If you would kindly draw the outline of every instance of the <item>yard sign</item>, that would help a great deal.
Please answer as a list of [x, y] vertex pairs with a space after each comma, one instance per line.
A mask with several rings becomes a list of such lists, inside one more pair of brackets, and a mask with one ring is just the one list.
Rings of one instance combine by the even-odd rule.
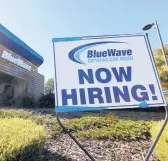
[[121, 35], [109, 36], [87, 37], [59, 38], [53, 38], [55, 69], [55, 78], [56, 110], [57, 112], [80, 111], [112, 109], [117, 109], [141, 107], [147, 107], [166, 106], [166, 103], [152, 54], [146, 35], [142, 34], [137, 34], [133, 35]]

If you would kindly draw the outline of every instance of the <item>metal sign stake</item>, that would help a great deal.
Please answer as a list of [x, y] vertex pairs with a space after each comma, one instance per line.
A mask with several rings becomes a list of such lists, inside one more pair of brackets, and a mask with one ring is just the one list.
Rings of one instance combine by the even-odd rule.
[[[168, 120], [168, 106], [164, 106], [165, 110], [165, 120], [159, 132], [151, 146], [146, 156], [144, 161], [148, 161], [150, 157], [151, 156], [154, 149], [159, 139], [160, 138], [163, 131], [167, 124]], [[160, 39], [162, 49], [165, 62], [165, 64], [168, 68], [167, 58], [166, 60], [166, 55], [163, 44], [159, 30], [156, 20], [155, 23], [154, 23], [156, 27], [158, 35]], [[147, 32], [146, 34], [147, 40], [151, 51], [152, 53], [152, 55], [154, 55], [152, 51], [152, 50], [148, 36]]]
[[165, 107], [165, 111], [166, 113], [165, 120], [157, 136], [154, 141], [147, 154], [144, 161], [148, 161], [157, 143], [166, 125], [168, 121], [168, 108], [166, 105]]
[[[62, 123], [60, 120], [58, 113], [56, 113], [56, 115], [57, 121], [60, 126], [69, 136], [76, 144], [80, 147], [91, 160], [91, 161], [95, 161], [95, 160], [89, 153], [78, 141], [68, 130]], [[56, 67], [55, 64], [56, 66], [55, 55], [55, 47], [53, 42], [53, 47], [54, 59], [54, 63], [55, 69], [57, 68]], [[54, 78], [54, 84], [56, 88], [57, 86], [55, 79]], [[58, 103], [58, 98], [57, 100], [56, 95], [58, 93], [55, 93], [55, 101], [56, 99]], [[55, 70], [55, 77], [56, 75], [56, 70]]]
[[157, 33], [159, 38], [162, 50], [164, 59], [165, 60], [165, 64], [168, 68], [168, 61], [167, 60], [165, 51], [163, 43], [160, 32], [157, 21], [155, 21], [154, 24], [156, 28]]
[[76, 144], [80, 147], [91, 160], [91, 161], [95, 161], [95, 160], [91, 155], [78, 141], [68, 130], [62, 123], [59, 118], [58, 113], [56, 114], [57, 120], [60, 126], [69, 136]]

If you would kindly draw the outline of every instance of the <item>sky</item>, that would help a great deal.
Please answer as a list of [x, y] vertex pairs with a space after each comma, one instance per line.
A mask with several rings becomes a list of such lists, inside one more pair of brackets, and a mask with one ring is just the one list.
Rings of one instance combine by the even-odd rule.
[[[124, 34], [141, 33], [144, 31], [141, 30], [143, 26], [154, 21], [157, 21], [159, 26], [163, 41], [163, 42], [168, 44], [168, 17], [167, 19], [168, 11], [167, 7], [168, 5], [168, 0], [137, 0], [139, 1], [131, 0], [0, 0], [0, 23], [7, 28], [37, 52], [44, 58], [44, 62], [39, 68], [39, 72], [45, 76], [45, 81], [50, 78], [54, 77], [54, 68], [52, 42], [52, 38], [61, 37], [92, 36], [103, 35]], [[152, 29], [148, 31], [152, 49], [160, 47], [159, 40], [157, 36], [156, 31]]]

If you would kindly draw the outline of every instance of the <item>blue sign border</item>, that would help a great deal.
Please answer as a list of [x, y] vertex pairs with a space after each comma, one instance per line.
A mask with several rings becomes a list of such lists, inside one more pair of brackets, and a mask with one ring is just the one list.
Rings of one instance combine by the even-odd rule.
[[[151, 49], [150, 46], [148, 38], [146, 34], [128, 34], [126, 35], [110, 35], [94, 36], [76, 37], [55, 38], [52, 39], [53, 45], [54, 59], [55, 77], [54, 81], [55, 83], [55, 93], [56, 91], [55, 99], [57, 102], [57, 104], [55, 108], [56, 112], [75, 112], [84, 111], [101, 110], [106, 110], [111, 108], [109, 107], [112, 107], [114, 109], [125, 109], [123, 107], [137, 108], [140, 107], [140, 104], [130, 105], [126, 105], [112, 106], [96, 107], [80, 106], [58, 106], [58, 93], [57, 84], [58, 86], [57, 77], [56, 65], [55, 52], [55, 47], [54, 43], [59, 42], [77, 41], [83, 40], [94, 39], [115, 38], [114, 37], [118, 38], [119, 37], [132, 37], [143, 36], [145, 40], [145, 41], [148, 51], [152, 65], [155, 76], [157, 80], [157, 82], [162, 99], [163, 102], [162, 103], [152, 104], [148, 104], [149, 108], [152, 105], [158, 105], [158, 106], [166, 103], [163, 95], [160, 82], [159, 77], [157, 77], [158, 73], [154, 59], [154, 57]], [[118, 108], [116, 107], [120, 107], [122, 108]], [[136, 106], [138, 107], [135, 107]]]

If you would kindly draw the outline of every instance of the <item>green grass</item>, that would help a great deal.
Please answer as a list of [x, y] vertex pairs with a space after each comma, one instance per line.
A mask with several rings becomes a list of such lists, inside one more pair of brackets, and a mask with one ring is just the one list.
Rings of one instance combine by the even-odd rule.
[[[71, 132], [75, 135], [80, 139], [120, 139], [129, 141], [130, 140], [145, 139], [149, 139], [151, 136], [153, 140], [158, 132], [161, 125], [161, 122], [152, 121], [128, 120], [120, 119], [115, 116], [111, 113], [109, 114], [105, 113], [101, 114], [91, 113], [84, 113], [82, 118], [75, 119], [71, 119], [63, 123], [69, 130]], [[25, 121], [30, 120], [38, 126], [44, 126], [49, 123], [50, 125], [50, 130], [49, 134], [54, 135], [63, 133], [63, 131], [60, 127], [56, 121], [56, 119], [53, 115], [54, 111], [49, 112], [44, 110], [43, 112], [37, 113], [39, 112], [34, 112], [23, 110], [12, 110], [0, 109], [0, 119], [21, 119]], [[156, 156], [162, 161], [168, 161], [167, 155], [168, 153], [168, 127], [167, 127], [160, 140], [156, 147], [155, 152]], [[35, 128], [32, 126], [26, 129], [28, 130], [32, 130]], [[1, 141], [0, 145], [7, 145]], [[30, 147], [29, 149], [31, 154]]]
[[36, 112], [26, 110], [18, 109], [0, 109], [0, 118], [20, 118], [32, 120], [37, 124], [39, 125], [43, 125], [50, 124], [50, 127], [48, 132], [51, 136], [52, 135], [55, 133], [55, 126], [59, 126], [57, 124], [56, 118], [51, 115], [54, 113], [50, 114], [43, 114]]
[[11, 160], [11, 161], [16, 160], [28, 161], [35, 160], [41, 160], [42, 158], [42, 152], [45, 141], [45, 134], [44, 127], [40, 125], [38, 125], [34, 122], [31, 120], [27, 120], [20, 118], [0, 118], [0, 161]]
[[11, 109], [0, 109], [0, 118], [18, 118], [16, 117], [26, 119], [30, 119], [34, 121], [38, 124], [45, 125], [43, 124], [47, 123], [49, 118], [46, 116], [36, 114], [30, 111], [21, 110]]
[[[99, 117], [93, 116], [94, 117], [88, 116], [87, 117], [83, 117], [79, 119], [73, 119], [64, 124], [66, 125], [65, 126], [72, 132], [81, 139], [105, 139], [110, 138], [117, 139], [115, 138], [127, 140], [130, 139], [145, 139], [149, 137], [150, 137], [150, 132], [149, 134], [150, 127], [147, 121], [137, 121], [129, 120], [119, 119], [114, 116]], [[57, 126], [58, 127], [54, 130], [61, 131], [61, 129]]]
[[[168, 161], [168, 124], [166, 128], [164, 131], [161, 136], [161, 137], [158, 142], [155, 148], [155, 153], [159, 160], [160, 159], [162, 161]], [[153, 140], [157, 137], [156, 136], [158, 133], [163, 123], [163, 121], [159, 121], [161, 122], [157, 122], [153, 123], [151, 128], [150, 132], [152, 136], [152, 140]]]

